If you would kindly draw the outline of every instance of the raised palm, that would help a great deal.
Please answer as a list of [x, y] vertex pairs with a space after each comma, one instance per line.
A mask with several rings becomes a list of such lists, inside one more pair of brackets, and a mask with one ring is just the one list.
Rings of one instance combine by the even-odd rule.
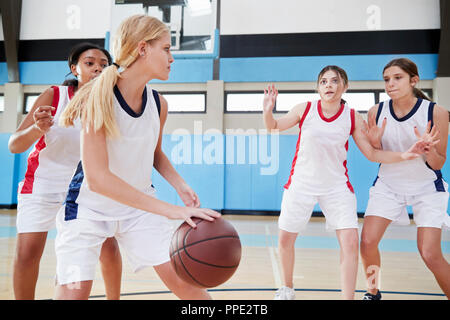
[[278, 94], [278, 91], [272, 83], [271, 87], [270, 84], [267, 89], [264, 90], [263, 110], [265, 112], [271, 112], [274, 108]]
[[376, 123], [376, 118], [374, 114], [369, 113], [368, 120], [368, 125], [364, 120], [364, 128], [363, 132], [367, 137], [373, 148], [380, 149], [382, 148], [381, 140], [384, 133], [387, 121], [386, 118], [383, 119], [382, 126], [378, 127]]

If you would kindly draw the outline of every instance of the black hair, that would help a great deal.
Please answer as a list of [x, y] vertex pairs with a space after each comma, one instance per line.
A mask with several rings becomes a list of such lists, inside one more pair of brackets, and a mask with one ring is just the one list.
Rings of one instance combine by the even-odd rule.
[[[108, 65], [112, 65], [112, 58], [110, 54], [106, 49], [99, 46], [95, 44], [87, 42], [83, 42], [73, 47], [68, 57], [68, 63], [70, 71], [72, 66], [77, 64], [80, 56], [84, 52], [91, 49], [96, 49], [102, 51], [106, 56], [108, 61]], [[64, 86], [73, 86], [78, 87], [78, 79], [67, 79], [61, 84]], [[66, 76], [66, 77], [72, 74], [71, 70]]]

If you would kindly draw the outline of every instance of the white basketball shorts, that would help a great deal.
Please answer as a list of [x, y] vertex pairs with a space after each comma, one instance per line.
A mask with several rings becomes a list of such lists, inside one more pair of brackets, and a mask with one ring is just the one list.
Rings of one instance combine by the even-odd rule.
[[401, 225], [408, 225], [410, 222], [406, 206], [412, 206], [413, 216], [415, 224], [419, 227], [450, 228], [450, 217], [447, 212], [449, 196], [447, 183], [443, 182], [446, 192], [436, 192], [417, 195], [412, 196], [397, 194], [391, 191], [387, 185], [378, 179], [375, 185], [370, 188], [368, 205], [366, 211], [365, 216], [378, 216], [392, 221], [393, 223]]
[[66, 196], [66, 192], [61, 193], [35, 194], [18, 194], [17, 219], [16, 221], [17, 233], [47, 232], [55, 227], [55, 222], [56, 216], [64, 201]]
[[[64, 205], [58, 213], [56, 221], [57, 233], [55, 244], [57, 263], [57, 283], [61, 285], [81, 281], [94, 280], [101, 249], [103, 242], [110, 237], [115, 237], [128, 259], [134, 272], [138, 271], [145, 267], [159, 265], [169, 261], [169, 250], [173, 227], [168, 218], [158, 215], [139, 210], [142, 214], [133, 218], [117, 221], [99, 221], [79, 218], [64, 221], [65, 207]], [[77, 210], [90, 210], [80, 206]]]
[[318, 203], [326, 219], [326, 229], [330, 231], [335, 230], [354, 228], [358, 228], [358, 220], [356, 208], [356, 198], [354, 193], [347, 189], [338, 192], [325, 195], [308, 195], [297, 192], [292, 188], [284, 190], [281, 206], [281, 211], [278, 223], [279, 228], [288, 232], [297, 233], [305, 229], [310, 219], [315, 205]]

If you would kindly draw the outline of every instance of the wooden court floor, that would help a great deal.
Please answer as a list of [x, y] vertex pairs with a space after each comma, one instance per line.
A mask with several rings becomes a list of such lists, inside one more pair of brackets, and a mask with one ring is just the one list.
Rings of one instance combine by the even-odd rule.
[[[243, 247], [241, 263], [237, 271], [229, 281], [219, 287], [209, 290], [213, 298], [219, 300], [272, 300], [276, 290], [281, 284], [281, 268], [277, 251], [277, 217], [224, 215], [234, 225], [240, 236]], [[389, 226], [380, 246], [382, 260], [381, 285], [384, 300], [446, 300], [432, 274], [426, 267], [419, 255], [416, 244], [416, 228], [412, 221], [411, 226]], [[296, 241], [296, 261], [294, 273], [294, 280], [297, 300], [340, 300], [339, 251], [338, 243], [334, 232], [326, 232], [324, 218], [312, 218], [305, 233]], [[152, 268], [145, 269], [135, 274], [131, 272], [124, 253], [123, 259], [122, 292], [121, 299], [139, 300], [144, 299], [171, 300], [176, 298], [161, 282]], [[15, 218], [16, 210], [0, 210], [0, 300], [14, 299], [12, 287], [13, 262], [16, 240]], [[46, 248], [41, 261], [40, 274], [36, 291], [36, 299], [53, 299], [55, 264], [54, 244], [55, 230], [49, 232]], [[105, 299], [105, 291], [99, 268], [97, 273], [90, 299]], [[365, 291], [365, 282], [361, 260], [357, 284], [356, 299], [361, 299]], [[443, 231], [442, 246], [446, 259], [450, 262], [450, 232]], [[181, 221], [173, 221], [175, 228]], [[363, 228], [361, 219], [359, 232]]]

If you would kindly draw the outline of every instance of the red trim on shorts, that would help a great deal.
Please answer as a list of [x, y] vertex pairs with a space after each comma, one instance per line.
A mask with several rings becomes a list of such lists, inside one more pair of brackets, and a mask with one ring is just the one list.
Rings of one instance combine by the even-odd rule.
[[296, 147], [296, 150], [291, 169], [290, 175], [288, 181], [285, 185], [284, 188], [287, 189], [289, 188], [294, 171], [298, 155], [301, 138], [301, 129], [304, 121], [309, 111], [311, 106], [311, 102], [308, 102], [308, 103], [300, 121], [299, 126], [300, 132], [299, 130], [299, 135]]
[[[33, 152], [29, 156], [27, 162], [27, 170], [25, 176], [24, 182], [22, 188], [20, 192], [22, 194], [28, 194], [32, 193], [35, 175], [35, 173], [39, 165], [39, 155], [42, 150], [46, 147], [45, 139], [45, 135], [43, 135], [36, 144]], [[56, 110], [58, 106], [59, 102], [59, 88], [56, 86], [52, 86], [53, 90], [53, 97], [52, 106], [56, 109], [51, 112], [53, 116], [56, 114]]]

